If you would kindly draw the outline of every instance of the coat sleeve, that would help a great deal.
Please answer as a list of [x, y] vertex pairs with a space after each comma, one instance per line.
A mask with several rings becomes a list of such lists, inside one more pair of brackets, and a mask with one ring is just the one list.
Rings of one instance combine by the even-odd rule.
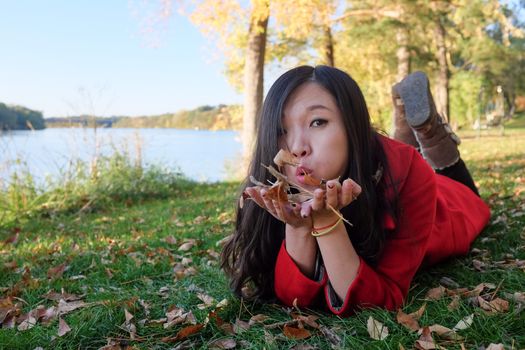
[[297, 305], [303, 307], [307, 307], [311, 306], [320, 294], [326, 284], [327, 278], [322, 268], [320, 270], [318, 281], [313, 280], [304, 275], [287, 252], [284, 239], [277, 258], [274, 277], [274, 288], [276, 296], [282, 303], [289, 306], [293, 305], [295, 299], [297, 299]]
[[414, 152], [411, 159], [406, 159], [410, 166], [402, 188], [398, 188], [401, 213], [396, 231], [391, 232], [385, 243], [385, 248], [379, 261], [375, 267], [371, 267], [361, 258], [357, 276], [351, 284], [341, 305], [337, 307], [337, 300], [329, 282], [325, 287], [325, 296], [329, 309], [335, 314], [343, 316], [349, 314], [356, 309], [366, 307], [379, 307], [392, 310], [402, 305], [407, 294], [413, 277], [420, 266], [425, 256], [427, 243], [432, 232], [436, 209], [436, 181], [434, 172], [420, 156]]

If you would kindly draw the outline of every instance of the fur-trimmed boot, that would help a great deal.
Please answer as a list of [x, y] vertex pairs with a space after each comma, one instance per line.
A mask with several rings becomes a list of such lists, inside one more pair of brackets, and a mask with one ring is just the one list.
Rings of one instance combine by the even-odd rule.
[[393, 129], [392, 136], [394, 139], [419, 149], [419, 145], [414, 134], [414, 132], [407, 122], [405, 115], [405, 110], [403, 101], [400, 96], [396, 90], [396, 85], [394, 85], [391, 92], [393, 107]]
[[423, 156], [434, 169], [443, 169], [457, 163], [460, 157], [458, 147], [460, 140], [450, 127], [437, 112], [429, 87], [429, 82], [427, 76], [422, 72], [418, 71], [407, 76], [400, 83], [396, 84], [393, 88], [403, 101], [406, 121], [411, 127], [420, 146], [420, 150]]

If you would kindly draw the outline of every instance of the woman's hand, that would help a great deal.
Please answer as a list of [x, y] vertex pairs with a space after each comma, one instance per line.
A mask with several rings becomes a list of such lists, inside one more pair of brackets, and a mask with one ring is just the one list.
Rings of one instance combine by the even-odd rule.
[[302, 205], [298, 203], [290, 203], [286, 201], [279, 201], [268, 198], [266, 189], [259, 186], [255, 186], [253, 187], [247, 187], [245, 191], [259, 206], [266, 210], [277, 219], [295, 228], [306, 227], [311, 231], [312, 224], [312, 220], [309, 215], [301, 216]]
[[317, 227], [325, 226], [330, 224], [337, 220], [337, 216], [332, 209], [339, 210], [348, 205], [358, 197], [361, 192], [361, 188], [357, 183], [350, 179], [345, 179], [342, 184], [337, 180], [329, 180], [326, 184], [326, 190], [320, 189], [315, 189], [313, 199], [307, 202], [303, 203], [301, 214], [313, 217], [314, 226]]

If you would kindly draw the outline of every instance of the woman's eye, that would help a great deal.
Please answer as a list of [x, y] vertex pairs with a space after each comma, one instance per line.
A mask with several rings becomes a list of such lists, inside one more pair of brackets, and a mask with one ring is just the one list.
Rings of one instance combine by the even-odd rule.
[[316, 119], [311, 122], [310, 126], [314, 127], [318, 127], [323, 125], [327, 123], [327, 121], [323, 119]]

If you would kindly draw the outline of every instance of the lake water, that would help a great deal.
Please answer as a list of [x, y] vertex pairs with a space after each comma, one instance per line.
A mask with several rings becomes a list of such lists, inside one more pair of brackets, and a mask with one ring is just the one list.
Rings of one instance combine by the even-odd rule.
[[210, 182], [225, 180], [231, 177], [231, 169], [238, 162], [242, 148], [237, 131], [207, 131], [168, 129], [122, 129], [100, 128], [96, 130], [88, 128], [51, 128], [37, 131], [17, 131], [0, 133], [0, 179], [8, 179], [13, 172], [19, 171], [23, 167], [27, 168], [40, 182], [47, 176], [54, 176], [64, 172], [72, 160], [79, 159], [90, 163], [97, 155], [108, 155], [116, 151], [127, 152], [133, 160], [140, 153], [142, 157], [142, 164], [156, 164], [170, 169], [182, 171], [186, 176], [197, 181]]

